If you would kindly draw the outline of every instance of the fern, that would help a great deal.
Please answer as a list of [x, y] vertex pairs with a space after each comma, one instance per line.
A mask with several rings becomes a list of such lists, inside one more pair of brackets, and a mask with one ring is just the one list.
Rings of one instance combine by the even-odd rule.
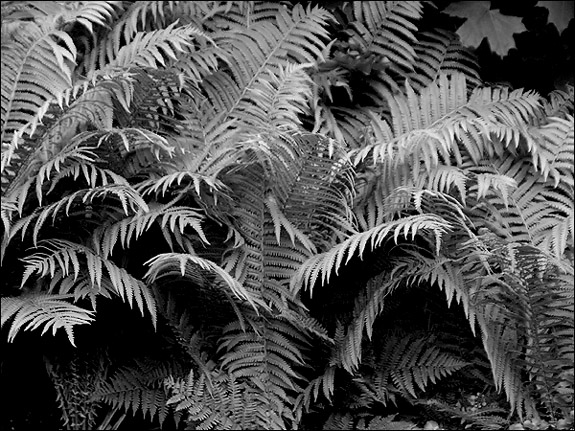
[[189, 262], [193, 266], [197, 266], [204, 270], [208, 270], [219, 276], [238, 299], [247, 301], [255, 308], [259, 298], [247, 290], [234, 278], [218, 265], [208, 260], [200, 258], [200, 257], [182, 253], [166, 253], [157, 255], [145, 263], [150, 267], [144, 277], [151, 283], [155, 282], [161, 276], [169, 275], [175, 271], [179, 272], [183, 276], [188, 275], [187, 267]]
[[263, 78], [270, 72], [278, 74], [278, 67], [286, 67], [288, 62], [300, 64], [312, 62], [321, 57], [325, 44], [322, 40], [326, 38], [327, 33], [323, 26], [329, 17], [327, 12], [319, 8], [304, 10], [301, 5], [296, 5], [291, 12], [278, 5], [275, 11], [275, 19], [271, 22], [263, 20], [248, 27], [232, 27], [225, 39], [219, 42], [222, 49], [230, 51], [229, 64], [229, 75], [224, 70], [206, 78], [204, 85], [210, 101], [216, 113], [226, 113], [220, 120], [224, 123], [231, 118], [249, 119], [252, 115], [259, 120], [259, 124], [265, 124], [265, 118], [259, 118], [253, 111], [253, 104], [249, 99], [263, 86]]
[[7, 148], [16, 148], [23, 133], [33, 133], [46, 108], [46, 103], [57, 97], [72, 84], [73, 65], [76, 60], [76, 47], [68, 34], [56, 28], [53, 23], [42, 23], [19, 21], [17, 27], [19, 31], [12, 31], [8, 34], [3, 33], [2, 44], [2, 91], [5, 96], [1, 107], [2, 127], [1, 139], [3, 151]]
[[283, 422], [274, 411], [268, 411], [267, 415], [263, 409], [263, 400], [253, 388], [236, 380], [233, 374], [212, 371], [208, 376], [202, 374], [196, 379], [192, 370], [187, 379], [177, 381], [171, 377], [166, 380], [165, 385], [172, 395], [168, 401], [168, 405], [175, 405], [176, 411], [186, 411], [191, 421], [197, 424], [197, 429], [258, 429], [264, 427], [271, 427], [277, 429], [283, 428]]
[[466, 76], [466, 80], [469, 86], [474, 87], [480, 84], [477, 62], [473, 54], [464, 48], [456, 35], [448, 31], [441, 29], [434, 29], [434, 31], [418, 33], [418, 39], [417, 44], [414, 49], [418, 60], [414, 63], [414, 71], [409, 76], [410, 81], [414, 89], [417, 91], [426, 87], [432, 82], [436, 81], [441, 74], [462, 73]]
[[430, 215], [420, 214], [382, 224], [370, 230], [355, 235], [335, 246], [329, 251], [313, 256], [300, 267], [292, 280], [292, 289], [298, 290], [302, 287], [312, 289], [320, 277], [322, 285], [329, 282], [332, 272], [337, 272], [342, 263], [348, 262], [357, 253], [361, 258], [368, 244], [375, 249], [392, 234], [395, 242], [401, 234], [406, 238], [414, 238], [419, 232], [432, 232], [436, 241], [436, 247], [440, 249], [442, 235], [452, 226], [440, 217]]
[[94, 320], [92, 311], [81, 308], [64, 300], [73, 295], [55, 295], [38, 292], [29, 292], [16, 297], [1, 297], [2, 317], [2, 327], [13, 318], [8, 335], [8, 341], [13, 341], [14, 337], [22, 330], [32, 330], [43, 326], [42, 335], [51, 328], [53, 336], [61, 326], [65, 330], [71, 344], [75, 345], [73, 330], [74, 325], [89, 324]]
[[[383, 388], [390, 392], [395, 392], [404, 397], [417, 397], [416, 389], [424, 391], [429, 382], [434, 383], [438, 380], [451, 374], [467, 365], [465, 361], [443, 352], [437, 346], [430, 346], [429, 340], [417, 339], [417, 335], [407, 336], [400, 336], [391, 334], [386, 339], [379, 355], [373, 377], [373, 386], [379, 393]], [[382, 399], [387, 397], [383, 394]]]
[[506, 413], [503, 409], [491, 407], [480, 408], [477, 412], [465, 412], [458, 408], [446, 404], [446, 403], [433, 399], [430, 400], [423, 401], [419, 402], [435, 413], [440, 412], [449, 416], [449, 418], [456, 418], [460, 420], [462, 424], [468, 424], [465, 426], [477, 426], [482, 429], [491, 430], [497, 430], [508, 425], [508, 421], [499, 415]]
[[[50, 276], [54, 277], [57, 270], [62, 271], [63, 277], [71, 276], [75, 279], [80, 274], [81, 268], [79, 255], [84, 255], [86, 262], [86, 269], [89, 275], [92, 286], [97, 286], [101, 288], [103, 276], [108, 278], [116, 294], [131, 307], [135, 299], [138, 308], [143, 316], [145, 310], [149, 313], [153, 324], [156, 325], [156, 308], [154, 299], [147, 287], [143, 283], [132, 276], [125, 270], [117, 266], [112, 262], [103, 258], [87, 247], [67, 241], [65, 240], [41, 240], [36, 248], [41, 250], [27, 256], [23, 259], [25, 267], [21, 286], [25, 286], [32, 275], [36, 274], [40, 277]], [[103, 275], [105, 267], [107, 275]]]
[[294, 403], [293, 394], [300, 389], [297, 383], [300, 377], [294, 368], [303, 365], [303, 358], [300, 352], [303, 332], [295, 329], [293, 325], [283, 319], [258, 319], [250, 322], [253, 329], [243, 332], [238, 322], [231, 323], [225, 328], [219, 349], [225, 351], [222, 364], [233, 376], [246, 379], [258, 388], [259, 395], [262, 405], [259, 410], [266, 419], [264, 427], [286, 429], [289, 422], [295, 420], [291, 411]]
[[105, 403], [116, 409], [128, 412], [141, 412], [145, 418], [149, 415], [150, 420], [157, 418], [161, 426], [164, 422], [169, 412], [167, 402], [169, 397], [164, 389], [164, 380], [170, 376], [181, 374], [181, 370], [175, 364], [169, 367], [164, 364], [153, 361], [135, 361], [134, 364], [120, 368], [91, 395], [92, 400]]
[[354, 21], [350, 24], [353, 31], [351, 41], [368, 51], [391, 60], [391, 69], [395, 72], [413, 69], [416, 54], [412, 46], [416, 39], [413, 33], [417, 28], [409, 19], [416, 20], [421, 17], [421, 2], [388, 4], [369, 4], [360, 2], [355, 4], [353, 10]]

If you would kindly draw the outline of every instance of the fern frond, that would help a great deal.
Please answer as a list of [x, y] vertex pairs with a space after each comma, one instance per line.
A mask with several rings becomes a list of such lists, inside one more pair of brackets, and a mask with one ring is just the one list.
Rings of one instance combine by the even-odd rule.
[[176, 28], [176, 23], [174, 23], [164, 29], [143, 33], [144, 32], [137, 33], [131, 42], [120, 49], [117, 54], [105, 67], [110, 70], [116, 68], [125, 68], [135, 66], [156, 68], [159, 66], [166, 66], [166, 61], [177, 61], [176, 52], [180, 53], [185, 51], [184, 47], [189, 45], [188, 39], [193, 36], [197, 35], [204, 36], [202, 32], [190, 26]]
[[32, 330], [43, 326], [42, 335], [51, 328], [53, 336], [60, 327], [64, 328], [71, 344], [75, 346], [73, 330], [74, 325], [90, 324], [94, 320], [93, 311], [87, 310], [65, 301], [73, 295], [55, 295], [36, 292], [28, 292], [16, 297], [1, 297], [1, 323], [2, 327], [13, 318], [8, 335], [8, 341], [12, 342], [17, 334], [23, 330]]
[[192, 370], [186, 379], [177, 381], [171, 377], [166, 380], [165, 385], [172, 395], [168, 401], [168, 405], [175, 405], [176, 411], [186, 410], [191, 421], [195, 422], [198, 429], [286, 429], [285, 423], [276, 411], [268, 409], [263, 400], [252, 387], [236, 378], [233, 374], [213, 371], [209, 374], [202, 374], [196, 379]]
[[[484, 173], [489, 168], [499, 178], [507, 178], [507, 184], [518, 184], [513, 189], [497, 187], [486, 192], [487, 196], [483, 219], [488, 220], [488, 226], [496, 232], [503, 232], [514, 241], [534, 245], [558, 258], [562, 256], [568, 245], [573, 243], [574, 235], [572, 221], [574, 212], [573, 207], [573, 187], [569, 185], [569, 178], [573, 178], [572, 173], [567, 171], [561, 176], [567, 181], [552, 187], [536, 172], [529, 165], [525, 164], [519, 169], [513, 158], [509, 158], [491, 162], [489, 167], [484, 168]], [[478, 179], [485, 178], [487, 174], [479, 174]], [[469, 191], [476, 191], [475, 186], [471, 186]], [[512, 174], [510, 178], [506, 173]]]
[[[100, 256], [87, 247], [67, 241], [54, 239], [50, 240], [41, 240], [35, 248], [40, 250], [22, 259], [25, 266], [21, 286], [25, 286], [29, 278], [36, 273], [38, 277], [49, 276], [53, 278], [57, 271], [61, 271], [64, 277], [69, 276], [76, 278], [80, 275], [80, 271], [85, 269], [81, 267], [79, 256], [83, 254], [86, 260], [85, 264], [92, 286], [100, 287], [104, 276], [110, 280], [116, 294], [131, 307], [134, 299], [142, 315], [144, 315], [144, 308], [149, 313], [153, 324], [156, 325], [156, 307], [154, 298], [146, 285], [112, 262]], [[104, 267], [108, 275], [104, 275]]]
[[211, 5], [203, 3], [173, 2], [142, 1], [137, 3], [130, 4], [121, 15], [120, 19], [116, 20], [112, 28], [99, 42], [101, 49], [96, 59], [93, 58], [81, 65], [82, 69], [101, 69], [116, 57], [123, 46], [131, 43], [137, 34], [152, 30], [164, 29], [179, 19], [185, 24], [191, 19], [194, 27], [200, 28], [202, 19], [201, 17], [207, 15], [211, 9]]
[[295, 402], [295, 407], [296, 417], [301, 416], [303, 412], [309, 410], [311, 402], [315, 402], [318, 400], [320, 393], [320, 387], [324, 397], [331, 403], [335, 388], [334, 380], [336, 368], [333, 366], [328, 366], [322, 375], [310, 381], [305, 389], [298, 396]]
[[[324, 27], [330, 16], [328, 12], [318, 7], [306, 10], [299, 3], [291, 11], [278, 5], [274, 5], [275, 12], [275, 20], [269, 22], [265, 20], [259, 21], [248, 27], [233, 27], [226, 38], [218, 41], [219, 45], [229, 53], [229, 74], [222, 71], [207, 77], [204, 83], [209, 98], [217, 113], [225, 112], [222, 123], [231, 118], [243, 119], [252, 117], [253, 103], [250, 99], [270, 72], [277, 76], [279, 67], [286, 67], [288, 63], [301, 64], [312, 63], [321, 57], [326, 45], [323, 40], [327, 37], [327, 31]], [[259, 124], [265, 123], [265, 118], [261, 118]]]
[[424, 391], [429, 382], [434, 383], [438, 380], [451, 374], [468, 365], [468, 363], [450, 354], [442, 352], [438, 347], [431, 345], [428, 339], [418, 338], [417, 334], [409, 336], [400, 336], [392, 334], [386, 338], [378, 359], [373, 379], [373, 385], [377, 388], [391, 387], [404, 397], [412, 397], [417, 398], [416, 388]]
[[173, 232], [179, 231], [182, 235], [187, 227], [191, 227], [197, 235], [204, 243], [209, 244], [202, 229], [201, 224], [203, 217], [200, 213], [190, 208], [176, 206], [168, 204], [150, 208], [149, 212], [141, 212], [133, 217], [124, 219], [109, 226], [103, 227], [96, 230], [93, 235], [93, 243], [96, 250], [105, 258], [112, 254], [114, 247], [119, 240], [122, 248], [127, 250], [131, 241], [137, 239], [155, 223], [158, 222], [161, 228]]
[[292, 289], [297, 291], [302, 287], [312, 290], [320, 276], [322, 285], [328, 282], [333, 271], [337, 274], [339, 267], [348, 262], [357, 253], [361, 258], [368, 244], [374, 249], [392, 236], [396, 243], [400, 235], [413, 238], [418, 234], [431, 232], [434, 236], [436, 249], [441, 247], [442, 236], [451, 228], [451, 224], [440, 217], [434, 215], [420, 214], [381, 224], [365, 232], [354, 234], [350, 238], [335, 246], [329, 251], [313, 256], [302, 265], [294, 276], [291, 283]]
[[351, 41], [365, 50], [376, 54], [391, 61], [391, 67], [397, 71], [412, 70], [416, 55], [412, 44], [417, 40], [413, 33], [418, 29], [410, 20], [416, 20], [421, 17], [422, 9], [420, 2], [406, 3], [400, 3], [393, 4], [379, 3], [370, 4], [358, 3], [354, 4], [354, 15], [355, 21], [350, 25], [354, 32]]
[[187, 276], [188, 272], [188, 264], [193, 267], [197, 266], [202, 269], [212, 272], [221, 278], [234, 295], [239, 299], [246, 301], [251, 304], [254, 309], [257, 310], [256, 303], [260, 303], [259, 298], [255, 297], [253, 293], [245, 289], [243, 285], [234, 278], [225, 270], [215, 263], [197, 256], [180, 253], [163, 253], [157, 255], [145, 263], [150, 267], [144, 276], [150, 284], [165, 276], [172, 275], [179, 272], [183, 276]]
[[1, 139], [3, 156], [7, 149], [15, 151], [24, 133], [32, 135], [47, 108], [47, 102], [59, 97], [72, 83], [72, 71], [76, 58], [76, 47], [68, 34], [41, 23], [21, 21], [18, 26], [18, 30], [3, 36], [1, 62], [3, 70], [1, 84], [2, 93], [1, 116]]
[[103, 402], [110, 405], [115, 409], [119, 409], [127, 412], [131, 411], [135, 414], [140, 411], [145, 418], [149, 415], [150, 420], [158, 419], [161, 426], [170, 412], [167, 404], [168, 396], [164, 388], [164, 380], [169, 377], [182, 374], [180, 367], [176, 365], [161, 363], [154, 361], [149, 362], [137, 361], [132, 365], [123, 367], [116, 371], [108, 381], [103, 382], [99, 388], [92, 395], [92, 400]]
[[482, 408], [475, 412], [466, 412], [456, 406], [452, 406], [436, 399], [428, 399], [430, 400], [420, 401], [416, 404], [424, 405], [434, 412], [438, 411], [447, 414], [451, 418], [455, 418], [460, 419], [462, 424], [467, 422], [466, 426], [473, 425], [480, 427], [480, 429], [489, 430], [498, 430], [507, 426], [509, 421], [503, 417], [506, 413], [505, 409], [490, 407]]
[[414, 89], [417, 91], [426, 87], [432, 82], [436, 81], [441, 74], [463, 73], [466, 77], [466, 80], [469, 86], [477, 86], [480, 82], [477, 60], [471, 52], [462, 46], [457, 35], [451, 32], [439, 28], [429, 32], [417, 33], [418, 40], [414, 48], [417, 58], [414, 64], [415, 71], [409, 75], [409, 79]]
[[90, 203], [97, 199], [105, 197], [110, 194], [114, 195], [118, 200], [126, 215], [132, 213], [145, 212], [149, 211], [148, 205], [143, 200], [131, 187], [120, 184], [108, 184], [108, 185], [79, 190], [54, 203], [42, 208], [37, 209], [33, 214], [20, 219], [13, 225], [9, 235], [5, 240], [6, 245], [20, 232], [22, 239], [33, 224], [32, 239], [34, 244], [37, 244], [39, 234], [47, 219], [51, 217], [53, 222], [63, 208], [67, 217], [71, 207], [76, 200], [85, 204]]
[[104, 27], [110, 24], [117, 15], [118, 10], [122, 7], [122, 1], [89, 1], [80, 3], [73, 2], [69, 2], [62, 4], [55, 4], [61, 7], [60, 13], [51, 13], [50, 15], [55, 20], [62, 20], [62, 26], [78, 23], [84, 26], [91, 35], [94, 31], [93, 24]]
[[280, 421], [282, 430], [286, 427], [283, 422], [287, 419], [293, 422], [293, 394], [300, 390], [298, 382], [301, 378], [295, 368], [303, 365], [303, 359], [299, 345], [304, 340], [302, 331], [297, 330], [293, 325], [282, 319], [270, 318], [265, 320], [261, 319], [252, 322], [252, 329], [244, 332], [238, 322], [229, 323], [226, 328], [218, 350], [225, 351], [222, 364], [234, 376], [246, 378], [256, 386], [264, 404], [263, 408], [270, 414], [268, 421], [270, 427], [273, 422]]

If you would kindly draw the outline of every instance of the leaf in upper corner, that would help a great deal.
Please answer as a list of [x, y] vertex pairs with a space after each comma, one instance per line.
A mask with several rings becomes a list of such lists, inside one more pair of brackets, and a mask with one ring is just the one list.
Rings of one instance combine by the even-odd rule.
[[560, 33], [567, 28], [570, 21], [574, 16], [574, 7], [575, 5], [573, 1], [538, 1], [535, 7], [543, 7], [548, 9], [549, 13], [548, 22], [554, 24], [557, 28]]
[[490, 1], [474, 1], [470, 2], [459, 2], [451, 4], [443, 11], [450, 15], [467, 19], [460, 28], [456, 32], [464, 45], [477, 48], [485, 37], [487, 39], [492, 51], [504, 57], [511, 48], [515, 47], [515, 42], [513, 38], [513, 33], [520, 33], [527, 30], [521, 21], [520, 17], [504, 15], [497, 10], [490, 10]]

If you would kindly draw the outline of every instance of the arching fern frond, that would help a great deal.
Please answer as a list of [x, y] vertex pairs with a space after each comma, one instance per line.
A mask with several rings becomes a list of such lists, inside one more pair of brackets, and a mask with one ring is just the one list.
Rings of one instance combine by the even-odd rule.
[[150, 267], [144, 277], [151, 283], [156, 281], [163, 276], [179, 273], [183, 276], [187, 275], [188, 265], [197, 266], [202, 269], [212, 272], [222, 279], [230, 290], [238, 299], [246, 301], [251, 304], [254, 309], [257, 310], [256, 304], [261, 305], [260, 299], [251, 292], [247, 290], [234, 278], [226, 271], [218, 265], [206, 259], [188, 254], [178, 253], [163, 253], [157, 255], [145, 263]]
[[[130, 275], [126, 270], [118, 266], [111, 261], [103, 258], [87, 247], [69, 241], [52, 239], [53, 240], [41, 240], [34, 249], [40, 250], [23, 258], [24, 270], [21, 286], [27, 285], [28, 279], [35, 274], [39, 277], [49, 276], [53, 278], [57, 271], [61, 271], [64, 277], [70, 276], [74, 278], [78, 277], [81, 271], [87, 271], [89, 275], [92, 286], [100, 286], [104, 277], [110, 280], [116, 294], [132, 307], [134, 299], [142, 315], [147, 311], [150, 315], [153, 324], [156, 325], [156, 308], [155, 301], [149, 289], [144, 283]], [[80, 261], [82, 254], [85, 259], [85, 263]], [[105, 269], [107, 274], [103, 274]]]
[[164, 387], [164, 379], [174, 376], [179, 376], [183, 374], [181, 367], [177, 364], [163, 361], [145, 360], [147, 361], [135, 361], [134, 363], [116, 370], [112, 376], [101, 384], [99, 388], [92, 394], [92, 400], [109, 404], [115, 409], [120, 409], [127, 413], [130, 409], [133, 413], [141, 412], [144, 417], [153, 420], [157, 418], [161, 426], [165, 420], [170, 410], [167, 404], [169, 397]]
[[[220, 121], [225, 122], [233, 117], [242, 120], [255, 116], [253, 112], [253, 90], [258, 91], [270, 72], [277, 76], [280, 66], [285, 68], [289, 62], [296, 64], [312, 63], [321, 57], [326, 45], [324, 41], [327, 37], [327, 31], [324, 27], [330, 16], [328, 12], [318, 7], [306, 10], [298, 3], [291, 11], [279, 5], [274, 5], [276, 19], [270, 22], [266, 20], [259, 21], [248, 27], [235, 26], [217, 43], [229, 53], [229, 72], [220, 71], [206, 78], [203, 85], [216, 114], [225, 113]], [[264, 117], [257, 123], [265, 124]]]
[[417, 58], [414, 64], [415, 71], [408, 75], [410, 81], [413, 88], [417, 91], [426, 87], [432, 82], [436, 81], [441, 74], [463, 73], [466, 77], [467, 84], [471, 87], [480, 84], [477, 61], [473, 54], [467, 49], [462, 46], [457, 35], [451, 32], [439, 28], [429, 32], [417, 33], [418, 40], [414, 48]]
[[299, 418], [304, 412], [309, 410], [311, 403], [317, 401], [320, 395], [320, 389], [322, 395], [331, 403], [335, 388], [335, 382], [334, 384], [336, 368], [335, 366], [329, 365], [321, 375], [310, 381], [305, 389], [298, 396], [295, 402], [295, 406], [296, 418]]
[[192, 370], [186, 379], [176, 380], [170, 376], [165, 382], [166, 388], [172, 395], [168, 401], [168, 405], [174, 405], [177, 411], [185, 411], [197, 428], [205, 430], [214, 429], [285, 429], [285, 424], [275, 411], [265, 410], [264, 402], [256, 390], [248, 384], [236, 378], [233, 374], [213, 371], [209, 374], [202, 373], [196, 378]]
[[312, 289], [320, 278], [322, 284], [329, 282], [332, 272], [337, 273], [340, 266], [348, 262], [356, 253], [361, 257], [369, 243], [372, 250], [376, 248], [385, 241], [391, 238], [396, 242], [401, 235], [407, 238], [422, 234], [432, 233], [435, 240], [435, 244], [437, 251], [441, 246], [442, 236], [451, 228], [451, 224], [437, 215], [419, 214], [381, 224], [365, 232], [355, 234], [326, 252], [313, 256], [302, 265], [294, 276], [291, 283], [292, 289], [297, 291], [302, 287]]
[[[417, 390], [424, 391], [429, 383], [435, 383], [440, 379], [447, 376], [468, 365], [465, 361], [451, 354], [444, 352], [438, 347], [432, 344], [428, 338], [422, 338], [417, 334], [406, 335], [402, 334], [391, 334], [386, 337], [376, 360], [376, 364], [372, 378], [374, 387], [379, 393], [383, 388], [407, 398], [417, 398]], [[381, 393], [382, 399], [386, 399], [385, 393]]]
[[10, 234], [4, 241], [5, 247], [19, 232], [22, 238], [27, 234], [29, 228], [33, 225], [32, 238], [34, 244], [37, 243], [39, 234], [46, 221], [51, 217], [53, 222], [61, 211], [64, 210], [65, 215], [68, 215], [71, 207], [76, 201], [86, 205], [97, 199], [105, 198], [110, 194], [116, 197], [126, 216], [131, 213], [146, 212], [149, 210], [148, 206], [142, 198], [129, 186], [121, 184], [108, 184], [108, 185], [96, 187], [89, 189], [81, 189], [45, 207], [41, 207], [28, 216], [22, 218], [13, 224]]
[[2, 94], [1, 115], [2, 129], [1, 133], [2, 153], [10, 148], [15, 151], [23, 133], [32, 134], [47, 108], [46, 103], [60, 96], [62, 92], [72, 84], [72, 71], [76, 56], [76, 47], [68, 34], [43, 23], [21, 21], [13, 31], [8, 34], [3, 33], [1, 62], [3, 71], [1, 82]]
[[55, 295], [38, 292], [28, 292], [16, 297], [1, 297], [1, 327], [13, 319], [8, 334], [8, 342], [13, 341], [15, 336], [22, 330], [31, 330], [43, 327], [42, 334], [51, 329], [53, 336], [60, 327], [64, 328], [71, 344], [75, 346], [73, 330], [74, 325], [89, 324], [94, 320], [92, 311], [84, 309], [65, 301], [74, 295]]
[[195, 233], [205, 244], [210, 244], [202, 229], [201, 223], [203, 219], [203, 215], [196, 211], [190, 208], [167, 204], [153, 207], [147, 212], [141, 212], [133, 217], [124, 219], [109, 226], [105, 226], [96, 230], [93, 235], [93, 242], [95, 249], [99, 251], [102, 257], [106, 258], [113, 253], [114, 248], [118, 241], [123, 249], [128, 249], [131, 241], [137, 239], [153, 225], [157, 222], [161, 228], [171, 232], [179, 231], [182, 235], [187, 227], [191, 227]]
[[390, 66], [394, 72], [413, 70], [416, 54], [413, 48], [413, 44], [416, 40], [414, 33], [418, 28], [409, 20], [416, 20], [421, 17], [422, 7], [420, 2], [402, 3], [367, 3], [359, 2], [354, 4], [353, 11], [355, 20], [351, 23], [352, 35], [351, 42], [365, 50], [381, 56], [391, 62]]
[[[120, 49], [117, 54], [106, 66], [106, 70], [112, 70], [115, 68], [126, 68], [134, 66], [157, 68], [159, 66], [166, 66], [166, 61], [177, 61], [176, 52], [184, 52], [184, 47], [189, 44], [188, 39], [193, 36], [198, 35], [205, 37], [202, 32], [190, 26], [182, 27], [176, 27], [176, 23], [174, 23], [164, 29], [143, 33], [137, 33], [132, 41]], [[96, 50], [93, 54], [97, 55]]]

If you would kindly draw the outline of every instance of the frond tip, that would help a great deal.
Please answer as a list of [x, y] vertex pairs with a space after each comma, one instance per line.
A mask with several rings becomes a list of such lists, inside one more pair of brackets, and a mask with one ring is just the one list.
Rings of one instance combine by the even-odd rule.
[[0, 298], [1, 304], [1, 328], [13, 318], [8, 335], [8, 342], [12, 342], [20, 330], [33, 330], [43, 326], [42, 335], [51, 328], [53, 336], [59, 328], [64, 327], [70, 342], [75, 348], [73, 326], [90, 323], [95, 319], [91, 316], [95, 313], [64, 301], [74, 295], [58, 295], [35, 292], [29, 292], [17, 297], [6, 297]]
[[[435, 237], [437, 253], [441, 245], [441, 236], [451, 228], [450, 223], [438, 216], [426, 214], [419, 214], [382, 224], [365, 232], [353, 235], [328, 251], [314, 256], [307, 260], [299, 269], [292, 280], [292, 288], [299, 289], [303, 283], [304, 288], [312, 288], [320, 275], [322, 284], [329, 282], [331, 272], [335, 270], [336, 275], [340, 266], [349, 262], [356, 252], [361, 258], [369, 242], [372, 249], [376, 248], [392, 235], [396, 242], [401, 235], [414, 237], [418, 234], [428, 231], [432, 231]], [[347, 257], [344, 263], [344, 258], [347, 253]]]
[[182, 253], [162, 253], [154, 257], [145, 263], [150, 267], [145, 277], [149, 282], [153, 282], [161, 276], [177, 274], [179, 272], [181, 276], [186, 276], [189, 264], [191, 265], [213, 273], [220, 277], [227, 285], [235, 296], [241, 300], [246, 300], [257, 310], [255, 302], [256, 300], [251, 293], [246, 290], [243, 285], [217, 264], [206, 259], [200, 257]]

